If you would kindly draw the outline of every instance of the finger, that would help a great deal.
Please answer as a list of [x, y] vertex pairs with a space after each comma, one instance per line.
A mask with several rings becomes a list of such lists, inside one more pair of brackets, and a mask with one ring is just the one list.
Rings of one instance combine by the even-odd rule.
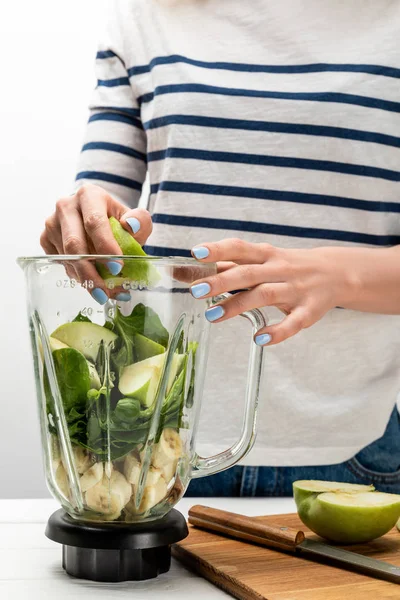
[[68, 276], [70, 280], [73, 280], [78, 281], [78, 275], [74, 268], [72, 264], [69, 264], [68, 262], [64, 262], [62, 263]]
[[190, 284], [197, 280], [201, 277], [215, 272], [215, 265], [199, 265], [194, 263], [194, 264], [185, 265], [181, 265], [173, 267], [173, 278], [178, 281]]
[[47, 235], [47, 239], [56, 249], [56, 254], [63, 254], [63, 248], [61, 230], [59, 222], [55, 214], [53, 214], [46, 220], [45, 225], [45, 232]]
[[117, 255], [121, 255], [122, 251], [114, 237], [109, 222], [108, 205], [114, 202], [105, 190], [97, 186], [87, 185], [83, 185], [78, 191], [76, 195], [79, 209], [82, 215], [84, 229], [94, 248], [96, 254], [105, 255], [112, 254]]
[[217, 269], [218, 273], [221, 273], [237, 266], [237, 263], [229, 261], [222, 261], [217, 263]]
[[259, 330], [254, 338], [255, 344], [262, 346], [268, 345], [269, 346], [275, 345], [284, 341], [295, 335], [312, 324], [306, 311], [305, 307], [298, 307], [289, 314], [279, 323]]
[[251, 309], [267, 306], [289, 306], [291, 299], [290, 286], [285, 283], [272, 283], [270, 284], [263, 284], [248, 291], [239, 292], [228, 299], [206, 310], [205, 315], [209, 322], [221, 322], [236, 316]]
[[58, 254], [56, 247], [49, 241], [46, 230], [41, 234], [40, 240], [40, 244], [43, 249], [47, 255], [54, 255]]
[[239, 264], [248, 263], [262, 263], [269, 259], [276, 249], [271, 245], [263, 243], [258, 244], [247, 242], [238, 238], [228, 238], [221, 241], [213, 243], [208, 243], [194, 247], [192, 251], [193, 258], [207, 262], [233, 261]]
[[282, 282], [282, 272], [278, 264], [270, 264], [266, 263], [261, 265], [239, 265], [202, 281], [196, 281], [191, 287], [191, 293], [196, 298], [202, 298], [215, 296], [223, 293], [241, 289], [252, 288], [266, 282], [272, 283]]
[[70, 200], [66, 201], [58, 201], [56, 211], [60, 225], [64, 254], [69, 255], [85, 255], [89, 253], [88, 243], [85, 229], [84, 228], [81, 215], [75, 202]]
[[146, 209], [137, 209], [129, 210], [123, 213], [119, 219], [122, 226], [137, 240], [140, 245], [144, 245], [152, 232], [153, 226], [150, 214]]
[[[58, 201], [56, 211], [60, 224], [63, 247], [65, 255], [83, 255], [92, 254], [93, 250], [90, 248], [84, 227], [81, 214], [78, 209], [78, 204], [70, 199]], [[94, 263], [89, 260], [80, 260], [71, 263], [76, 273], [76, 277], [81, 284], [86, 286], [86, 289], [94, 290], [95, 298], [104, 300], [106, 302], [110, 295], [106, 284], [98, 272]], [[116, 275], [120, 273], [122, 266], [118, 261], [109, 261], [105, 264], [112, 275]]]

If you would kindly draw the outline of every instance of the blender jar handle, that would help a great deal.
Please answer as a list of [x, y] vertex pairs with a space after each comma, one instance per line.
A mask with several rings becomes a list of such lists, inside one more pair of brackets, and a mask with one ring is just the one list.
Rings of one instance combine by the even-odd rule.
[[[240, 438], [237, 442], [228, 449], [216, 455], [207, 458], [201, 457], [195, 454], [192, 463], [192, 470], [191, 477], [196, 478], [217, 473], [227, 469], [234, 465], [246, 455], [250, 451], [254, 444], [256, 435], [256, 423], [259, 393], [261, 377], [263, 352], [263, 347], [252, 343], [250, 352], [247, 381], [245, 400], [245, 414], [243, 426]], [[240, 316], [249, 320], [252, 325], [252, 334], [253, 336], [262, 328], [266, 326], [266, 322], [264, 316], [260, 310], [255, 309], [242, 313]], [[215, 299], [218, 300], [229, 298], [232, 294], [221, 294]]]

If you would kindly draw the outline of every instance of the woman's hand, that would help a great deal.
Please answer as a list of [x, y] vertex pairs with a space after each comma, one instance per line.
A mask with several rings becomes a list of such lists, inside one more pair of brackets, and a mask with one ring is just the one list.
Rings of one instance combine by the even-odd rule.
[[[47, 219], [40, 241], [42, 247], [47, 254], [78, 255], [94, 254], [107, 255], [121, 255], [122, 252], [112, 233], [108, 218], [113, 215], [121, 224], [141, 245], [145, 243], [152, 230], [152, 223], [150, 215], [146, 210], [140, 209], [127, 210], [126, 206], [113, 199], [105, 190], [98, 186], [88, 184], [81, 187], [74, 196], [63, 198], [56, 203], [56, 212]], [[105, 304], [109, 296], [110, 292], [91, 261], [72, 261], [66, 267], [68, 274], [81, 282], [86, 281], [92, 282], [92, 296], [101, 304]], [[112, 275], [117, 276], [122, 269], [121, 261], [116, 260], [107, 262], [107, 267]], [[122, 293], [120, 299], [123, 300], [128, 295]]]
[[211, 322], [220, 322], [233, 317], [250, 309], [268, 306], [275, 306], [287, 315], [280, 323], [265, 328], [259, 331], [255, 337], [255, 341], [258, 345], [277, 344], [296, 334], [303, 329], [309, 327], [319, 320], [331, 309], [337, 306], [344, 306], [349, 296], [357, 285], [357, 279], [351, 273], [346, 248], [281, 249], [270, 245], [249, 243], [239, 239], [226, 239], [217, 243], [209, 243], [195, 247], [192, 251], [193, 256], [202, 262], [218, 262], [219, 274], [192, 283], [191, 292], [195, 298], [213, 297], [225, 292], [243, 290], [206, 311], [206, 317]]

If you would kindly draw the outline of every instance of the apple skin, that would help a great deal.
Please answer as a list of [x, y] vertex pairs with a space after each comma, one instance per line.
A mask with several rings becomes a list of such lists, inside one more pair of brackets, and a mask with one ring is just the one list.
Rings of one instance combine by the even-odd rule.
[[[137, 282], [146, 287], [152, 287], [156, 285], [161, 278], [159, 273], [150, 260], [132, 260], [126, 259], [119, 277], [116, 277], [111, 274], [104, 264], [100, 262], [96, 265], [98, 273], [105, 281], [112, 282], [113, 289], [117, 288], [125, 282], [131, 280]], [[117, 219], [110, 217], [109, 222], [113, 235], [122, 250], [123, 255], [136, 257], [140, 256], [148, 258], [148, 256], [144, 251], [139, 243], [125, 230]]]
[[400, 516], [400, 496], [388, 495], [393, 497], [393, 502], [384, 506], [362, 505], [362, 496], [380, 494], [379, 492], [369, 492], [351, 495], [359, 498], [359, 505], [355, 498], [353, 504], [338, 504], [338, 496], [350, 496], [346, 494], [326, 492], [321, 494], [313, 493], [297, 504], [299, 517], [307, 527], [320, 536], [330, 541], [344, 545], [369, 542], [382, 536], [395, 526]]

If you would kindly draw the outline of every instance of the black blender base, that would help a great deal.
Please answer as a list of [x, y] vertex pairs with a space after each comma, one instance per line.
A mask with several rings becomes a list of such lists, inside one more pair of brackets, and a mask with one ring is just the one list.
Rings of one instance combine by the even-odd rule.
[[110, 550], [81, 548], [63, 545], [63, 567], [67, 573], [73, 577], [101, 582], [116, 582], [145, 580], [155, 578], [160, 574], [169, 571], [171, 562], [171, 552], [170, 547], [154, 548], [142, 550]]
[[125, 523], [102, 523], [98, 524], [73, 520], [64, 510], [59, 510], [50, 517], [45, 533], [48, 538], [63, 545], [63, 567], [68, 574], [78, 578], [102, 582], [118, 582], [150, 579], [168, 571], [171, 563], [171, 545], [185, 538], [188, 534], [186, 522], [182, 514], [173, 509], [163, 518], [154, 522], [129, 524]]

